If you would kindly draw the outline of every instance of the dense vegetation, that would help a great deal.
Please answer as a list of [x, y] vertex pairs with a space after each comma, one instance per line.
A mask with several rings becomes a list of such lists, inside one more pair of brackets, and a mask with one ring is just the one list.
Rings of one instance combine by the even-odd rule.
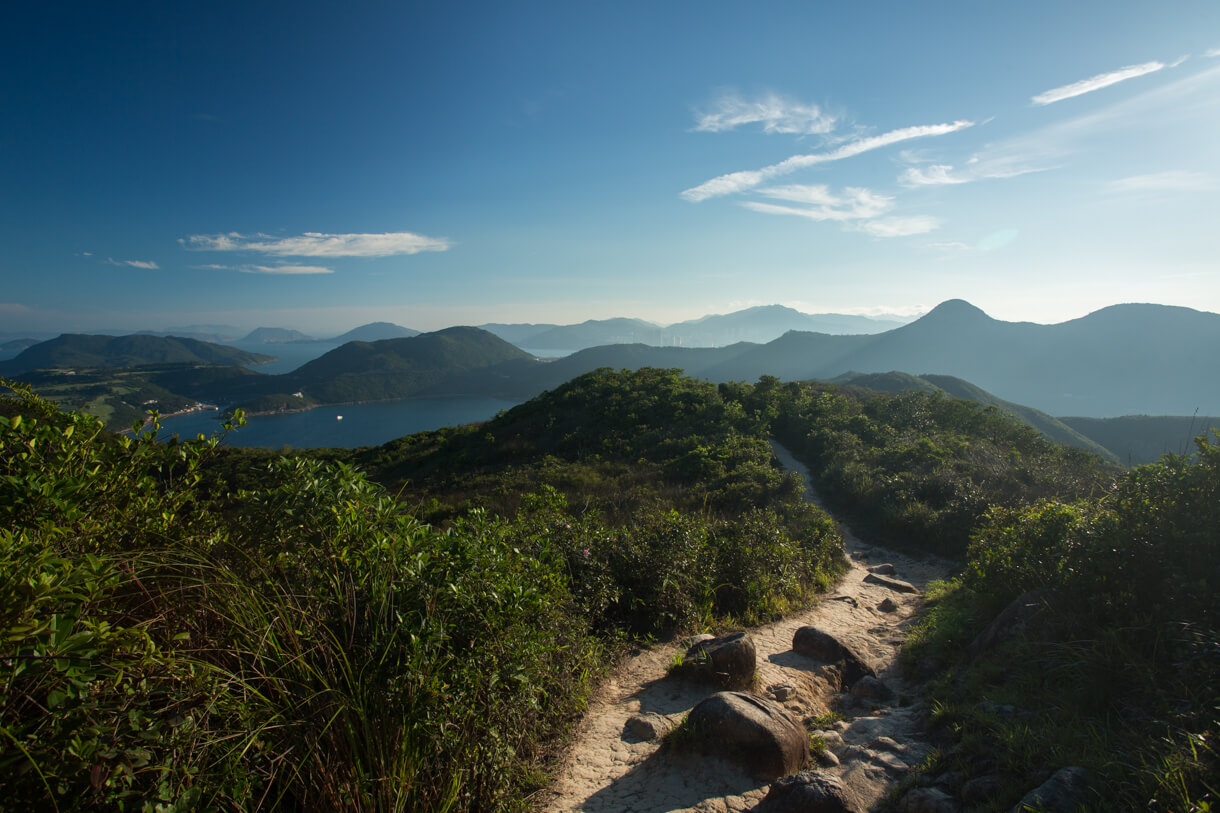
[[[936, 590], [938, 601], [917, 634], [910, 661], [939, 663], [945, 669], [934, 685], [938, 724], [959, 742], [949, 766], [974, 774], [985, 761], [989, 770], [1012, 776], [1073, 763], [1097, 771], [1098, 809], [1210, 810], [1220, 798], [1220, 620], [1214, 596], [1220, 570], [1220, 446], [1201, 435], [1195, 456], [1167, 455], [1162, 461], [1131, 470], [1113, 491], [1095, 499], [1072, 502], [1045, 500], [1024, 508], [995, 508], [972, 540], [964, 573]], [[1032, 617], [1024, 634], [1013, 636], [986, 652], [966, 647], [1004, 605], [1021, 595], [1044, 611]]]
[[[0, 406], [0, 790], [32, 806], [206, 808], [496, 809], [522, 807], [600, 672], [624, 643], [645, 636], [765, 620], [807, 599], [842, 568], [840, 535], [828, 517], [801, 501], [797, 482], [777, 469], [765, 438], [774, 436], [807, 461], [827, 500], [876, 540], [934, 550], [965, 561], [961, 577], [938, 588], [911, 664], [938, 664], [936, 720], [955, 745], [939, 759], [969, 775], [992, 769], [1019, 775], [1076, 761], [1105, 774], [1112, 804], [1130, 806], [1156, 796], [1168, 810], [1203, 798], [1214, 763], [1220, 648], [1212, 591], [1219, 580], [1220, 447], [1203, 442], [1196, 458], [1177, 457], [1127, 474], [1083, 451], [1057, 445], [996, 409], [931, 391], [886, 393], [808, 383], [707, 384], [668, 370], [591, 372], [480, 425], [412, 435], [374, 449], [305, 451], [287, 459], [271, 452], [109, 435], [94, 421], [19, 390]], [[1048, 623], [971, 660], [965, 647], [1005, 603], [1029, 589], [1045, 589], [1056, 610]]]
[[[449, 513], [443, 527], [426, 525], [350, 465], [323, 456], [271, 460], [257, 472], [249, 468], [260, 456], [218, 450], [212, 441], [160, 444], [149, 435], [113, 437], [89, 416], [63, 412], [23, 390], [4, 402], [0, 433], [0, 779], [4, 798], [32, 808], [287, 809], [501, 809], [522, 805], [549, 753], [585, 702], [590, 682], [625, 635], [770, 616], [830, 580], [841, 565], [841, 537], [826, 516], [799, 503], [794, 485], [771, 467], [755, 424], [721, 402], [715, 389], [672, 376], [607, 374], [550, 397], [581, 399], [581, 387], [617, 389], [620, 409], [572, 419], [567, 434], [629, 439], [639, 427], [630, 416], [657, 417], [671, 402], [699, 417], [725, 412], [703, 435], [696, 420], [681, 427], [692, 434], [633, 480], [643, 512], [626, 519], [592, 501], [574, 507], [556, 490], [542, 487], [498, 517], [476, 508]], [[714, 461], [714, 480], [666, 465], [691, 444]], [[667, 430], [659, 423], [645, 442], [663, 444]], [[697, 501], [695, 491], [720, 508], [689, 510]], [[731, 522], [731, 504], [743, 504], [758, 497]], [[572, 445], [570, 461], [578, 466], [584, 454]]]
[[1074, 500], [1109, 488], [1117, 470], [1084, 450], [1058, 445], [997, 409], [927, 391], [891, 394], [804, 383], [783, 383], [765, 376], [756, 386], [721, 385], [736, 392], [748, 408], [767, 413], [775, 436], [808, 463], [824, 497], [853, 521], [860, 531], [899, 546], [914, 546], [959, 558], [965, 553], [970, 535], [993, 506], [1022, 506], [1047, 496]]

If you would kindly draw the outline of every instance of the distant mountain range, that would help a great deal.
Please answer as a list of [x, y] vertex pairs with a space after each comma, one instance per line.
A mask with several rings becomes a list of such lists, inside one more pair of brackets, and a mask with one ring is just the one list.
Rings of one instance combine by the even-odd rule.
[[750, 308], [724, 315], [711, 315], [666, 326], [631, 318], [592, 320], [572, 325], [532, 324], [485, 324], [480, 327], [520, 347], [532, 350], [570, 352], [608, 344], [641, 344], [664, 347], [719, 347], [745, 341], [759, 343], [769, 342], [792, 330], [813, 331], [831, 334], [874, 334], [901, 326], [905, 322], [894, 319], [829, 313], [806, 314], [778, 304]]
[[[1220, 315], [1185, 308], [1153, 305], [1117, 305], [1059, 325], [1002, 322], [961, 300], [951, 300], [912, 323], [878, 334], [837, 335], [793, 330], [765, 344], [743, 342], [712, 348], [613, 344], [584, 349], [553, 361], [540, 360], [486, 330], [466, 326], [408, 337], [344, 343], [288, 374], [226, 376], [211, 372], [207, 386], [189, 386], [192, 396], [269, 410], [302, 408], [317, 404], [401, 398], [424, 395], [483, 395], [523, 400], [595, 368], [678, 367], [690, 375], [714, 381], [753, 381], [766, 374], [785, 380], [836, 380], [878, 388], [933, 388], [1012, 411], [1051, 436], [1081, 445], [1074, 428], [1054, 421], [1051, 415], [1087, 416], [1220, 414]], [[40, 367], [107, 367], [184, 362], [203, 364], [251, 364], [268, 357], [192, 340], [139, 336], [117, 337], [64, 336], [26, 349], [14, 361], [0, 363], [0, 371], [10, 375]], [[597, 328], [614, 331], [645, 323], [607, 319]], [[561, 337], [582, 326], [552, 326], [534, 335]], [[409, 329], [375, 324], [361, 329], [373, 333]], [[783, 313], [788, 309], [754, 309], [730, 315]]]
[[274, 344], [307, 341], [313, 341], [314, 338], [298, 331], [286, 328], [272, 327], [260, 327], [255, 329], [238, 341], [242, 343], [255, 343]]

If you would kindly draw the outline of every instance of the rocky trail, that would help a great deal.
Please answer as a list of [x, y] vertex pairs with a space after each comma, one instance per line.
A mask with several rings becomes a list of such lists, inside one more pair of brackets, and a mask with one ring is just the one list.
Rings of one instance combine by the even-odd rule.
[[[923, 738], [920, 719], [923, 708], [917, 688], [904, 679], [897, 658], [927, 582], [947, 576], [950, 567], [943, 561], [914, 558], [863, 543], [844, 528], [851, 567], [843, 579], [813, 606], [770, 625], [749, 629], [757, 656], [753, 693], [775, 701], [825, 743], [825, 750], [815, 750], [808, 766], [837, 779], [860, 808], [872, 808], [932, 749]], [[664, 731], [680, 722], [696, 704], [718, 691], [716, 686], [666, 676], [669, 665], [687, 650], [690, 641], [679, 641], [634, 652], [603, 684], [591, 702], [559, 778], [539, 807], [547, 812], [646, 813], [665, 811], [744, 811], [753, 809], [767, 794], [771, 783], [751, 776], [743, 767], [689, 748], [664, 747]], [[842, 667], [793, 651], [794, 634], [803, 627], [814, 627], [842, 642], [874, 671], [882, 686], [867, 680], [848, 689]], [[781, 464], [803, 476], [809, 500], [818, 502], [805, 467], [780, 446], [774, 447]]]

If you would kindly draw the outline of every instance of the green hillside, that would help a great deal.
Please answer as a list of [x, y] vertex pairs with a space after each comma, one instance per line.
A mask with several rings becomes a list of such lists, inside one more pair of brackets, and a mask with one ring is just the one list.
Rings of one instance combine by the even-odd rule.
[[[1176, 811], [1201, 800], [1216, 766], [1217, 621], [1211, 593], [1220, 565], [1215, 534], [1220, 493], [1216, 447], [1125, 474], [1086, 452], [1058, 445], [994, 408], [928, 391], [888, 393], [803, 383], [708, 384], [669, 370], [592, 371], [480, 425], [423, 433], [370, 449], [279, 454], [110, 435], [88, 416], [63, 412], [18, 387], [0, 405], [0, 705], [0, 793], [24, 807], [84, 808], [527, 810], [614, 654], [652, 636], [767, 620], [807, 602], [843, 569], [841, 538], [834, 521], [802, 500], [798, 481], [778, 469], [765, 438], [775, 435], [808, 463], [825, 497], [872, 539], [949, 553], [965, 563], [961, 579], [933, 588], [934, 609], [916, 633], [910, 668], [936, 680], [931, 713], [947, 747], [934, 758], [969, 779], [997, 770], [1022, 778], [1068, 762], [1095, 770], [1105, 809], [1130, 809], [1155, 796]], [[1034, 586], [1063, 597], [1053, 622], [980, 657], [968, 656], [967, 643], [1009, 597]], [[1019, 716], [993, 714], [985, 702], [1016, 704]]]
[[273, 360], [272, 356], [247, 352], [232, 347], [180, 337], [164, 337], [139, 334], [124, 336], [65, 334], [26, 349], [10, 361], [0, 363], [0, 374], [15, 375], [38, 369], [63, 368], [123, 368], [159, 364], [199, 364], [252, 365]]
[[1135, 415], [1113, 418], [1063, 417], [1060, 421], [1105, 447], [1120, 461], [1128, 465], [1137, 465], [1155, 462], [1164, 454], [1185, 454], [1193, 450], [1194, 437], [1220, 427], [1220, 417], [1196, 416], [1158, 416]]

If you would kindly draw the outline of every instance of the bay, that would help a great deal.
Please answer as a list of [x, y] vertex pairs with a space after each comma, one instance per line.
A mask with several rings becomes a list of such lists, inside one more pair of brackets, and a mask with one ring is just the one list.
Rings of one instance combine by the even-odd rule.
[[[233, 432], [223, 441], [225, 445], [244, 447], [283, 448], [353, 447], [379, 445], [407, 434], [487, 420], [501, 411], [515, 406], [517, 402], [492, 398], [470, 397], [435, 397], [373, 403], [328, 406], [291, 414], [255, 416], [247, 419], [247, 425]], [[176, 433], [183, 439], [193, 438], [200, 433], [209, 436], [221, 430], [217, 410], [206, 410], [163, 419], [160, 437], [167, 438]]]

